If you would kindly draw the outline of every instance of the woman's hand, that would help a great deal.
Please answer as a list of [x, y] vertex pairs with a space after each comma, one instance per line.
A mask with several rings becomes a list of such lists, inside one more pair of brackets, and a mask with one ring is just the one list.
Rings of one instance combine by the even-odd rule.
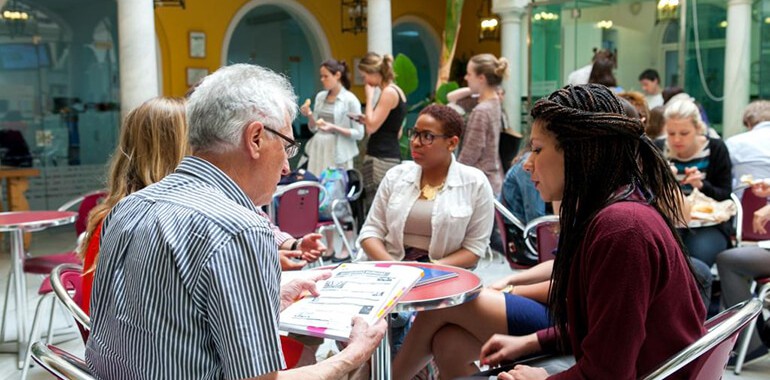
[[685, 169], [685, 178], [681, 182], [682, 185], [688, 184], [695, 188], [700, 189], [703, 187], [703, 173], [699, 171], [696, 167], [690, 167]]
[[300, 107], [300, 112], [303, 116], [308, 117], [309, 117], [312, 115], [312, 111], [310, 109], [310, 99], [306, 99], [305, 103]]
[[510, 276], [499, 280], [493, 283], [488, 287], [491, 289], [501, 291], [510, 285], [512, 285], [510, 282]]
[[766, 182], [768, 181], [767, 179], [760, 182], [752, 185], [751, 189], [755, 196], [762, 198], [765, 198], [770, 197], [770, 183]]
[[368, 103], [372, 101], [374, 96], [375, 91], [375, 87], [368, 84], [366, 84], [364, 88], [365, 90], [366, 102]]
[[765, 226], [770, 219], [770, 204], [768, 204], [756, 211], [755, 211], [753, 219], [753, 229], [755, 233], [764, 234], [768, 233]]
[[331, 124], [322, 119], [320, 119], [316, 121], [315, 125], [318, 130], [331, 133], [335, 132], [335, 126]]
[[540, 347], [536, 334], [532, 334], [525, 336], [512, 336], [500, 334], [494, 334], [482, 347], [480, 355], [480, 361], [482, 365], [486, 365], [495, 366], [504, 361], [510, 361], [540, 351]]
[[504, 373], [498, 374], [498, 379], [503, 380], [538, 380], [545, 379], [549, 376], [545, 369], [541, 368], [537, 368], [524, 365], [516, 365], [514, 369]]

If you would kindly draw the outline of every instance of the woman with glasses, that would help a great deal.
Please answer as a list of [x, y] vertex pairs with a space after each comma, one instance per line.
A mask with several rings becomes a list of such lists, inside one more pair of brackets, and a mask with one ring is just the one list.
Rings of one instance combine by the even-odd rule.
[[[370, 261], [426, 261], [465, 268], [473, 267], [488, 249], [494, 210], [492, 190], [483, 172], [475, 168], [457, 162], [453, 154], [461, 138], [463, 122], [462, 117], [450, 107], [439, 105], [430, 105], [422, 110], [409, 134], [409, 139], [413, 161], [408, 161], [388, 170], [377, 191], [373, 203], [359, 237], [359, 242]], [[391, 320], [393, 349], [397, 351], [409, 326], [412, 313], [400, 313], [398, 318]]]
[[431, 105], [422, 110], [413, 129], [409, 132], [412, 157], [414, 161], [405, 162], [388, 171], [378, 189], [374, 201], [360, 235], [359, 240], [369, 259], [374, 261], [393, 260], [431, 261], [466, 268], [475, 266], [478, 260], [487, 251], [493, 220], [493, 197], [490, 185], [480, 170], [457, 162], [453, 155], [461, 137], [463, 120], [460, 115], [449, 107], [437, 105]]

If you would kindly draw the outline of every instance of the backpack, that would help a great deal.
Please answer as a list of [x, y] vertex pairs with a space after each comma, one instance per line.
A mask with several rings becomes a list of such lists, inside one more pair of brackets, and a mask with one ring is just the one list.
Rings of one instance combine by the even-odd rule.
[[[334, 200], [339, 200], [347, 202], [347, 192], [349, 179], [346, 169], [329, 167], [322, 172], [320, 176], [320, 183], [326, 190], [326, 197], [319, 207], [319, 220], [326, 221], [332, 220], [332, 204]], [[340, 218], [340, 212], [346, 212], [347, 208], [339, 207], [337, 211]]]

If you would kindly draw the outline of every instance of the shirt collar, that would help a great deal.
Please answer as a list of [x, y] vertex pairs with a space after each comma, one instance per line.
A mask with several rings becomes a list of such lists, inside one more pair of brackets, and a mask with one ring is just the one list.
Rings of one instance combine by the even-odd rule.
[[[454, 154], [451, 154], [451, 161], [445, 181], [446, 187], [451, 187], [458, 186], [462, 184], [462, 179], [460, 175], [460, 169], [459, 164], [456, 160]], [[421, 179], [422, 167], [415, 163], [415, 168], [411, 176], [403, 176], [404, 180], [412, 183], [419, 188], [420, 181]]]
[[257, 208], [251, 200], [245, 193], [232, 179], [216, 166], [202, 158], [194, 156], [185, 156], [175, 171], [177, 173], [192, 176], [211, 186], [221, 190], [227, 198], [229, 198], [238, 204], [248, 209], [256, 212]]

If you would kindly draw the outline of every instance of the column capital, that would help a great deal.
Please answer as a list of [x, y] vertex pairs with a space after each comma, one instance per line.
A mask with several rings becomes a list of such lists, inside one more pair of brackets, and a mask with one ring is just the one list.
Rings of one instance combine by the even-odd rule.
[[728, 0], [727, 3], [728, 7], [732, 5], [750, 5], [752, 4], [752, 0]]
[[492, 11], [498, 14], [502, 17], [511, 16], [516, 17], [520, 17], [526, 13], [529, 1], [525, 0], [492, 0]]

